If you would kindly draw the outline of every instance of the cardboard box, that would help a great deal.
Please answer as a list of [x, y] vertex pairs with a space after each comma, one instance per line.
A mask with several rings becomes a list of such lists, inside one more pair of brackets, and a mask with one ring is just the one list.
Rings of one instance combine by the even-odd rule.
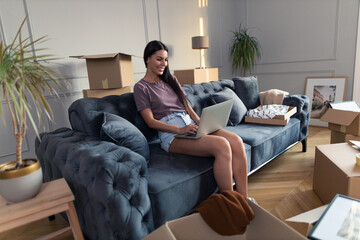
[[345, 137], [345, 142], [349, 142], [351, 140], [360, 141], [360, 136], [356, 136], [351, 134], [346, 134]]
[[330, 203], [336, 194], [341, 194], [356, 198], [360, 198], [360, 166], [356, 166], [356, 159], [355, 155], [360, 152], [346, 143], [339, 143], [337, 144], [322, 145], [316, 147], [315, 156], [315, 160], [313, 182], [313, 189], [320, 199], [325, 204]]
[[84, 98], [88, 98], [92, 97], [97, 98], [101, 98], [105, 96], [114, 95], [119, 95], [132, 92], [132, 91], [131, 87], [127, 86], [127, 87], [113, 89], [101, 90], [95, 90], [87, 89], [83, 90], [83, 94]]
[[[356, 102], [344, 102], [342, 103], [338, 103], [329, 105], [332, 107], [327, 110], [320, 119], [322, 121], [328, 122], [328, 128], [334, 131], [352, 134], [355, 135], [360, 136], [360, 108]], [[346, 107], [350, 104], [349, 103], [353, 105], [351, 109]]]
[[70, 56], [74, 58], [86, 59], [86, 62], [88, 74], [90, 89], [102, 89], [121, 88], [127, 86], [131, 86], [135, 84], [133, 70], [131, 55], [120, 53], [113, 53], [111, 54], [90, 55], [74, 56]]
[[259, 206], [251, 202], [249, 203], [255, 214], [255, 218], [249, 224], [245, 233], [241, 235], [225, 236], [221, 236], [211, 229], [202, 218], [198, 212], [191, 215], [175, 220], [167, 222], [162, 226], [143, 238], [143, 240], [204, 240], [202, 239], [211, 240], [235, 240], [265, 239], [270, 240], [289, 239], [294, 240], [307, 239], [296, 231], [274, 216]]
[[345, 137], [347, 134], [345, 133], [332, 130], [331, 131], [330, 142], [331, 144], [340, 143], [344, 143], [345, 141]]
[[205, 69], [197, 69], [179, 70], [175, 70], [174, 73], [178, 80], [182, 85], [185, 84], [193, 84], [207, 82], [214, 81], [218, 81], [219, 79], [218, 72], [218, 68], [207, 68]]
[[336, 143], [340, 143], [349, 142], [351, 140], [360, 141], [360, 136], [356, 136], [351, 134], [347, 134], [342, 132], [338, 132], [333, 130], [331, 130], [331, 136], [330, 143], [332, 144]]
[[319, 219], [328, 206], [329, 205], [324, 205], [320, 207], [319, 207], [292, 217], [285, 220], [287, 224], [304, 236], [307, 236], [313, 227], [314, 225]]
[[[274, 118], [270, 119], [258, 118], [245, 116], [245, 122], [257, 123], [261, 124], [276, 125], [280, 125], [285, 126], [289, 121], [291, 116], [295, 114], [297, 110], [297, 108], [295, 107], [289, 107], [289, 109], [287, 113], [283, 115], [276, 115]], [[258, 109], [260, 107], [259, 105]]]

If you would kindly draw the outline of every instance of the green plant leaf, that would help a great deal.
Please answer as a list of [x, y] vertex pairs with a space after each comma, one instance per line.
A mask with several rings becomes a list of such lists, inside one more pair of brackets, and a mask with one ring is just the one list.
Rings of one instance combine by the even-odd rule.
[[240, 23], [239, 30], [233, 33], [233, 37], [232, 44], [230, 47], [230, 55], [232, 62], [232, 68], [234, 74], [238, 69], [244, 76], [247, 71], [252, 71], [254, 68], [257, 60], [261, 58], [260, 45], [258, 41], [255, 37], [251, 37], [248, 33], [249, 29], [241, 26]]

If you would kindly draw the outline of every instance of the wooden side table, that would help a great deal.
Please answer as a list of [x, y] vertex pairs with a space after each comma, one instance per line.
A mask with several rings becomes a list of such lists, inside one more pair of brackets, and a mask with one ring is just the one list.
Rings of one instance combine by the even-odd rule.
[[84, 239], [73, 203], [74, 197], [64, 178], [42, 184], [39, 194], [36, 197], [19, 203], [8, 203], [5, 199], [0, 196], [0, 232], [2, 232], [42, 219], [55, 214], [66, 211], [70, 224], [70, 226], [47, 235], [40, 239], [50, 239], [61, 236], [67, 236], [72, 232], [76, 240], [82, 240]]

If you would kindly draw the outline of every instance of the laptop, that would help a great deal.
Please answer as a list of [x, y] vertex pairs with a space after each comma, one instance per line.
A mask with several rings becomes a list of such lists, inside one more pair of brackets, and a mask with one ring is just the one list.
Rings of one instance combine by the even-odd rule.
[[174, 136], [178, 138], [197, 139], [201, 138], [203, 136], [223, 128], [227, 125], [228, 121], [234, 101], [233, 99], [227, 101], [210, 106], [203, 109], [201, 115], [198, 130], [196, 134], [178, 134]]

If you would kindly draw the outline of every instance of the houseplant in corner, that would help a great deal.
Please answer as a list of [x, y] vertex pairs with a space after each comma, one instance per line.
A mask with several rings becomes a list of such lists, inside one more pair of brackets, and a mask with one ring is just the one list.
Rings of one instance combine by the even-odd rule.
[[245, 77], [246, 71], [253, 71], [256, 61], [261, 58], [260, 48], [260, 44], [257, 38], [253, 37], [249, 35], [249, 29], [240, 25], [238, 31], [232, 32], [233, 36], [232, 43], [230, 49], [230, 57], [231, 55], [233, 73], [240, 69], [241, 74]]
[[[22, 143], [27, 131], [26, 119], [30, 121], [38, 137], [37, 118], [44, 124], [44, 115], [51, 119], [53, 115], [51, 108], [45, 96], [45, 92], [58, 96], [56, 89], [64, 89], [65, 83], [56, 70], [49, 66], [48, 62], [55, 59], [50, 55], [42, 55], [38, 53], [43, 49], [36, 49], [35, 45], [46, 39], [46, 37], [42, 37], [32, 42], [29, 38], [23, 39], [21, 32], [26, 20], [25, 18], [13, 40], [8, 46], [5, 46], [4, 41], [0, 40], [0, 86], [3, 90], [0, 94], [0, 103], [5, 101], [6, 105], [7, 104], [12, 123], [14, 136], [16, 141], [16, 161], [7, 162], [0, 165], [0, 193], [7, 201], [14, 202], [19, 202], [34, 197], [39, 191], [42, 181], [42, 172], [39, 160], [35, 159], [22, 159]], [[6, 124], [4, 110], [0, 104], [0, 111], [4, 124]]]

